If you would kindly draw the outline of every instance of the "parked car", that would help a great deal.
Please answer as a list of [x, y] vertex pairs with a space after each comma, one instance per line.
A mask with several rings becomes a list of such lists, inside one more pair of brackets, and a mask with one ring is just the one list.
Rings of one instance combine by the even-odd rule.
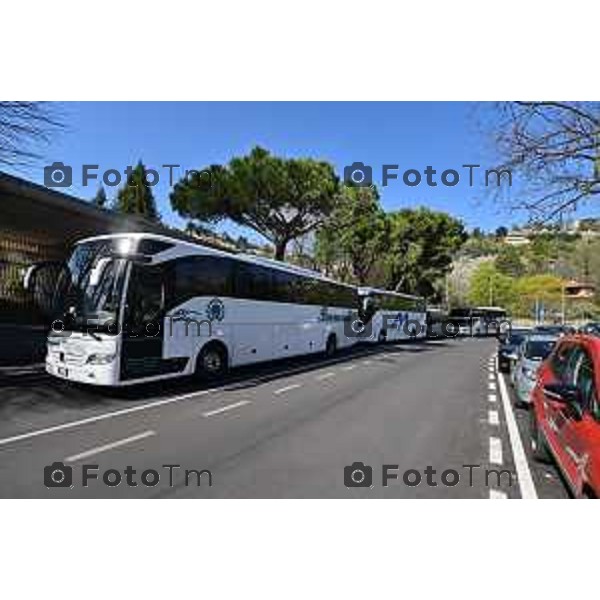
[[551, 335], [560, 336], [575, 333], [575, 328], [570, 325], [564, 324], [559, 324], [555, 325], [539, 325], [534, 328], [535, 333]]
[[580, 327], [579, 332], [581, 333], [595, 335], [600, 335], [600, 323], [596, 322], [590, 322]]
[[536, 382], [538, 373], [538, 369], [543, 361], [549, 356], [559, 338], [551, 335], [540, 335], [533, 333], [525, 338], [518, 350], [518, 357], [513, 370], [513, 379], [517, 403], [522, 406], [529, 406], [531, 399], [531, 394]]
[[516, 360], [517, 356], [516, 352], [518, 348], [527, 335], [531, 332], [531, 330], [522, 328], [511, 328], [511, 329], [504, 342], [499, 344], [497, 353], [498, 367], [499, 372], [506, 373], [510, 373], [512, 366]]
[[575, 497], [597, 498], [600, 494], [600, 338], [592, 335], [577, 335], [561, 338], [551, 356], [540, 366], [537, 382], [532, 394], [533, 408], [531, 412], [531, 440], [534, 457], [542, 461], [554, 459]]

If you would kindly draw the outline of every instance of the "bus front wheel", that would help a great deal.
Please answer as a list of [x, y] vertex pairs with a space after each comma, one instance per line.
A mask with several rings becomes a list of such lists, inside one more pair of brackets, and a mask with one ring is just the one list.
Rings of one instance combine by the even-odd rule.
[[218, 379], [224, 376], [228, 370], [228, 359], [226, 347], [219, 343], [209, 343], [203, 347], [197, 359], [195, 374], [199, 377], [211, 379]]

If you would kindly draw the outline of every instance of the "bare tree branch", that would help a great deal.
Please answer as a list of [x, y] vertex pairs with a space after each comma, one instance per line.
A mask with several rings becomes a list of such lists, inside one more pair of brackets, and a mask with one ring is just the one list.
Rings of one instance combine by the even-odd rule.
[[562, 217], [563, 213], [596, 196], [600, 191], [600, 102], [575, 102], [537, 101], [533, 102], [513, 102], [500, 104], [500, 117], [494, 129], [495, 142], [501, 156], [501, 168], [509, 169], [519, 177], [521, 195], [517, 200], [509, 199], [509, 208], [526, 210], [537, 219], [544, 221]]
[[13, 101], [0, 101], [0, 164], [8, 165], [27, 164], [41, 158], [36, 150], [40, 144], [48, 144], [52, 134], [63, 127], [59, 119], [54, 113], [49, 104], [45, 102]]

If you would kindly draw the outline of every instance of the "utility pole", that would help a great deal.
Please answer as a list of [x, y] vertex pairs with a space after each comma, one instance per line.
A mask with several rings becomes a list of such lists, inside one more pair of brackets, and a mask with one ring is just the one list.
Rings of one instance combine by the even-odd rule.
[[565, 283], [563, 280], [561, 287], [561, 322], [563, 326], [565, 323], [566, 300], [565, 287]]
[[447, 272], [445, 275], [445, 299], [446, 309], [449, 313], [450, 308], [449, 287], [449, 275]]
[[489, 278], [489, 287], [488, 300], [488, 304], [489, 306], [493, 306], [494, 295], [493, 282], [493, 278], [491, 275]]

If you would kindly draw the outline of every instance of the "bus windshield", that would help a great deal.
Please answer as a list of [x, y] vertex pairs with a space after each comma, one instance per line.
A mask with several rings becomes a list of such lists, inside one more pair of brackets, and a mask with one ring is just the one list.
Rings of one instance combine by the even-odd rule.
[[67, 263], [58, 286], [58, 291], [63, 297], [60, 305], [61, 318], [65, 329], [79, 330], [91, 326], [98, 328], [117, 323], [118, 319], [127, 263], [126, 259], [112, 255], [112, 244], [104, 241], [97, 241], [77, 245]]

